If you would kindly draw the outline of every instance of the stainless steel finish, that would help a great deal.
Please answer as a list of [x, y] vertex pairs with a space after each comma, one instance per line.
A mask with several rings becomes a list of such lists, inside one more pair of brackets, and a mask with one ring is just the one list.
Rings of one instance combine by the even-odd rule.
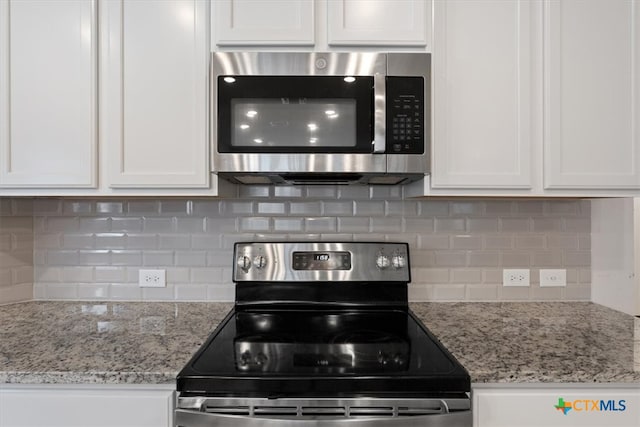
[[386, 156], [382, 154], [356, 154], [352, 153], [344, 154], [314, 153], [309, 154], [291, 153], [214, 153], [214, 171], [220, 173], [347, 173], [386, 173]]
[[373, 153], [384, 153], [386, 149], [385, 137], [386, 121], [386, 92], [385, 75], [381, 74], [374, 74], [374, 130]]
[[422, 174], [429, 174], [431, 170], [431, 139], [432, 135], [431, 118], [431, 55], [418, 55], [407, 53], [388, 53], [387, 72], [388, 76], [411, 76], [424, 77], [424, 85], [425, 113], [423, 119], [423, 123], [425, 130], [425, 151], [423, 155], [409, 154], [386, 155], [386, 168], [388, 174], [404, 173], [413, 174], [417, 173]]
[[424, 426], [437, 427], [470, 427], [472, 423], [469, 398], [451, 399], [386, 399], [364, 398], [336, 399], [274, 399], [252, 398], [189, 398], [177, 396], [176, 425], [180, 427], [228, 427], [245, 426], [274, 427], [278, 426], [291, 427], [307, 426], [312, 427], [330, 427], [344, 424], [361, 427], [393, 426], [404, 427]]
[[[365, 184], [402, 184], [422, 178], [430, 172], [430, 127], [426, 135], [426, 151], [424, 155], [385, 154], [385, 75], [416, 75], [425, 76], [425, 95], [430, 95], [430, 55], [425, 53], [389, 53], [363, 52], [356, 53], [334, 52], [329, 53], [317, 52], [213, 52], [211, 58], [211, 135], [213, 150], [213, 172], [226, 179], [245, 184], [346, 184], [350, 183]], [[298, 154], [292, 153], [217, 153], [217, 142], [218, 91], [216, 80], [217, 75], [359, 75], [374, 76], [374, 131], [373, 152], [369, 154], [349, 153], [342, 154], [328, 153]], [[425, 127], [430, 121], [430, 97], [425, 97]], [[345, 177], [340, 174], [357, 174], [358, 176]], [[290, 177], [286, 174], [302, 174], [303, 176]]]
[[347, 53], [343, 52], [213, 52], [212, 56], [211, 69], [212, 75], [310, 75], [327, 76], [334, 75], [371, 76], [377, 74], [385, 74], [387, 69], [387, 54], [374, 52]]
[[[253, 268], [246, 270], [237, 265], [233, 272], [233, 278], [234, 282], [255, 281], [277, 281], [296, 282], [319, 281], [359, 281], [410, 282], [410, 273], [408, 265], [392, 269], [388, 268], [392, 256], [401, 256], [407, 260], [407, 246], [403, 244], [363, 242], [321, 242], [317, 243], [297, 242], [266, 242], [262, 243], [254, 243], [236, 244], [234, 258], [240, 260], [243, 256], [254, 260], [258, 257], [263, 257], [265, 265], [260, 269]], [[293, 252], [324, 252], [335, 252], [342, 251], [351, 253], [351, 269], [327, 271], [323, 270], [294, 270], [292, 264]], [[383, 269], [376, 264], [380, 257], [387, 257], [387, 266]]]
[[413, 416], [402, 418], [391, 418], [375, 416], [357, 418], [335, 419], [286, 419], [259, 417], [255, 418], [237, 415], [210, 414], [194, 411], [188, 411], [179, 409], [175, 411], [177, 427], [334, 427], [342, 425], [356, 427], [415, 427], [419, 426], [430, 427], [472, 427], [472, 416], [470, 411], [448, 414]]

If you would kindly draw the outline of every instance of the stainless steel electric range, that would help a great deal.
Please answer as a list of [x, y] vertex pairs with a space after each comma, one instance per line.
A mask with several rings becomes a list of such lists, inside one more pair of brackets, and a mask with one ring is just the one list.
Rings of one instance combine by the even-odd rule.
[[345, 423], [355, 426], [471, 426], [470, 378], [467, 372], [408, 308], [407, 291], [410, 275], [408, 244], [403, 243], [345, 242], [254, 242], [235, 244], [233, 280], [236, 284], [236, 305], [177, 376], [176, 425], [180, 427], [283, 426], [336, 426]]

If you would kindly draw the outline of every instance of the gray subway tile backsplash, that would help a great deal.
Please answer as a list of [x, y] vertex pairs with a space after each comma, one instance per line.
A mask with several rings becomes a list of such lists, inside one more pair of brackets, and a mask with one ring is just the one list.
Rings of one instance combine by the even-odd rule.
[[356, 234], [364, 233], [368, 233], [370, 229], [370, 218], [352, 217], [342, 217], [337, 219], [338, 227], [338, 232], [342, 233], [345, 232], [358, 233]]
[[439, 217], [434, 219], [434, 228], [435, 232], [444, 233], [458, 233], [466, 231], [466, 222], [464, 218], [445, 218]]
[[26, 300], [31, 299], [33, 294], [34, 271], [33, 262], [34, 244], [33, 205], [31, 201], [4, 199], [0, 199], [0, 304]]
[[498, 299], [499, 286], [495, 285], [470, 285], [466, 287], [467, 292], [466, 295], [466, 299], [470, 301], [494, 301]]
[[450, 245], [452, 249], [461, 250], [459, 249], [472, 250], [478, 250], [482, 249], [483, 241], [482, 236], [478, 235], [470, 235], [466, 234], [464, 235], [454, 235], [450, 236], [451, 245]]
[[[590, 212], [588, 200], [523, 200], [443, 199], [403, 200], [400, 187], [339, 186], [323, 185], [303, 187], [240, 186], [237, 197], [232, 199], [107, 199], [103, 200], [67, 199], [0, 199], [0, 252], [20, 265], [0, 266], [0, 290], [31, 280], [31, 293], [38, 299], [187, 300], [232, 300], [234, 295], [231, 273], [233, 244], [238, 241], [257, 240], [313, 240], [408, 241], [411, 250], [412, 276], [409, 292], [411, 300], [588, 300], [590, 296]], [[140, 289], [137, 282], [139, 268], [166, 268], [168, 286], [163, 289]], [[528, 288], [503, 288], [502, 268], [530, 268], [532, 286]], [[541, 268], [567, 268], [567, 288], [540, 288], [537, 277]]]
[[356, 216], [378, 217], [385, 215], [385, 205], [384, 201], [361, 201], [357, 203], [356, 202], [354, 211]]
[[302, 232], [304, 223], [302, 218], [284, 217], [286, 218], [274, 218], [273, 226], [275, 232]]
[[489, 233], [498, 231], [498, 222], [497, 218], [468, 218], [466, 224], [466, 229], [467, 231], [476, 233], [489, 232]]
[[335, 233], [337, 230], [337, 218], [333, 217], [312, 217], [304, 219], [304, 228], [306, 232], [315, 233]]

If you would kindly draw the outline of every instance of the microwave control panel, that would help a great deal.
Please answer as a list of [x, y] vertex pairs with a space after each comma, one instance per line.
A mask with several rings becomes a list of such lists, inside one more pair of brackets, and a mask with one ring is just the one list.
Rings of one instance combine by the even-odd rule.
[[424, 139], [425, 129], [424, 117], [425, 112], [424, 91], [424, 77], [386, 77], [386, 154], [423, 154], [425, 147]]

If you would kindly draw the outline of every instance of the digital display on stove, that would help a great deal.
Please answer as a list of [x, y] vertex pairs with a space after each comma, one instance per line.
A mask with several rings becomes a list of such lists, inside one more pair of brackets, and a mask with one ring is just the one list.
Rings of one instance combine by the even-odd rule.
[[325, 354], [327, 355], [319, 354], [302, 354], [298, 353], [293, 355], [293, 367], [338, 367], [347, 368], [352, 366], [353, 362], [353, 357], [349, 354]]
[[331, 251], [329, 252], [293, 252], [293, 260], [292, 264], [294, 270], [351, 270], [351, 255], [349, 252], [341, 251]]

